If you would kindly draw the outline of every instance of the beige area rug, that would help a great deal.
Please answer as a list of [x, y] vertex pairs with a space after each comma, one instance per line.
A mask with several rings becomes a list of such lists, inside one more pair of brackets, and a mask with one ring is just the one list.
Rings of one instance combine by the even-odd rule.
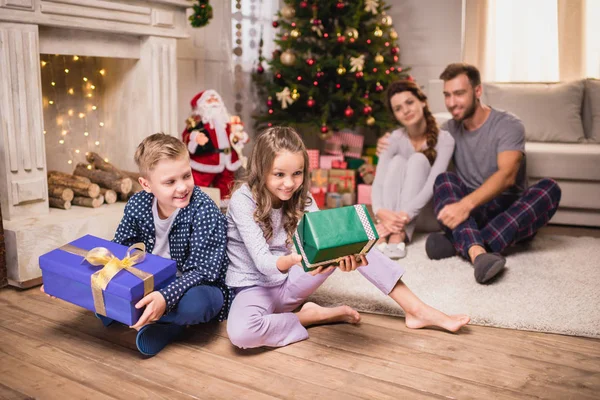
[[[399, 261], [405, 269], [403, 280], [423, 301], [449, 314], [464, 313], [471, 315], [471, 324], [600, 338], [600, 239], [588, 237], [576, 237], [540, 235], [530, 243], [513, 247], [507, 254], [507, 269], [490, 285], [480, 285], [475, 282], [471, 264], [458, 257], [439, 261], [429, 260], [425, 253], [425, 235], [418, 235], [413, 243], [409, 245], [407, 257]], [[347, 273], [336, 271], [310, 299], [322, 305], [334, 305], [347, 304], [361, 311], [394, 315], [404, 315], [394, 301], [384, 295], [357, 272]]]

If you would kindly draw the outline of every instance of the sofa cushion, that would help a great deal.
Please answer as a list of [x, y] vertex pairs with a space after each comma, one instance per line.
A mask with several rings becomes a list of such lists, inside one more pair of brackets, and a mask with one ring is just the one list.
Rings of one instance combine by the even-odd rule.
[[525, 146], [526, 154], [527, 173], [528, 177], [537, 178], [570, 179], [579, 180], [600, 181], [600, 144], [584, 143], [577, 144], [559, 143], [543, 143], [527, 142]]
[[584, 80], [574, 82], [553, 84], [527, 83], [484, 83], [483, 102], [495, 108], [508, 111], [516, 115], [522, 120], [525, 127], [527, 141], [544, 142], [554, 142], [575, 143], [585, 141], [581, 116], [584, 88]]
[[587, 79], [585, 82], [585, 91], [583, 109], [583, 116], [582, 116], [585, 134], [589, 141], [597, 143], [600, 143], [600, 80], [594, 79]]

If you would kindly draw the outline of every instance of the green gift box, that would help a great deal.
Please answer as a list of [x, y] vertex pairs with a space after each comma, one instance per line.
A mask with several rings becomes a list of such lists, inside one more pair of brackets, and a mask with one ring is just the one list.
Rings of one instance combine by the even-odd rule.
[[305, 271], [310, 271], [320, 266], [338, 263], [343, 257], [358, 254], [366, 254], [373, 246], [379, 238], [373, 222], [369, 216], [365, 205], [356, 205], [351, 206], [305, 213], [298, 226], [293, 238], [294, 244], [297, 251], [302, 257], [302, 265]]
[[355, 170], [365, 163], [365, 160], [358, 158], [345, 157], [345, 161], [347, 162], [347, 168], [353, 170]]

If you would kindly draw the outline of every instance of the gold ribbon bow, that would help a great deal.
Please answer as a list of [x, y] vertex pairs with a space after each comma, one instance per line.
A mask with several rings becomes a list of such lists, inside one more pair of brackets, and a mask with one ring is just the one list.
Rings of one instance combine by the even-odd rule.
[[144, 296], [152, 292], [154, 288], [154, 276], [133, 266], [144, 261], [146, 254], [144, 243], [136, 243], [127, 249], [126, 256], [122, 259], [117, 258], [111, 251], [103, 247], [97, 247], [87, 251], [68, 244], [59, 249], [74, 254], [83, 256], [84, 260], [95, 266], [104, 266], [102, 268], [91, 275], [91, 285], [95, 309], [97, 313], [106, 316], [106, 312], [103, 293], [109, 283], [119, 271], [125, 270], [144, 281]]

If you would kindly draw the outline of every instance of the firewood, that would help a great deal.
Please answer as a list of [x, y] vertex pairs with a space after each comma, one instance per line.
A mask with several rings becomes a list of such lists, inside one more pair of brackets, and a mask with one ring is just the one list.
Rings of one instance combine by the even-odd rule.
[[97, 208], [101, 206], [104, 202], [104, 198], [101, 194], [97, 197], [93, 198], [79, 196], [75, 196], [72, 202], [72, 204], [80, 206], [95, 208]]
[[104, 200], [106, 204], [112, 204], [116, 202], [117, 200], [117, 193], [113, 190], [105, 188], [100, 188], [100, 194], [104, 196]]
[[132, 187], [132, 183], [131, 179], [127, 177], [123, 178], [119, 178], [117, 174], [105, 171], [93, 169], [88, 169], [85, 164], [80, 163], [75, 167], [74, 175], [87, 177], [93, 182], [103, 187], [114, 190], [115, 192], [122, 193], [129, 193]]
[[87, 152], [86, 155], [86, 159], [89, 163], [93, 165], [95, 169], [113, 173], [117, 175], [118, 177], [123, 178], [128, 177], [123, 172], [110, 163], [105, 161], [101, 156], [94, 152]]
[[88, 178], [80, 176], [77, 176], [57, 171], [49, 171], [48, 174], [48, 178], [53, 177], [59, 177], [65, 179], [74, 180], [86, 183], [91, 183], [91, 182]]
[[125, 176], [129, 177], [132, 181], [132, 188], [131, 193], [136, 193], [142, 190], [144, 190], [143, 189], [139, 182], [139, 178], [141, 175], [137, 172], [125, 171], [121, 171]]
[[69, 200], [65, 200], [61, 198], [51, 197], [49, 197], [49, 205], [50, 207], [62, 209], [67, 210], [71, 208], [71, 203]]
[[48, 175], [48, 182], [49, 186], [51, 185], [62, 186], [67, 187], [72, 190], [75, 195], [91, 197], [97, 197], [100, 192], [100, 188], [97, 184], [93, 183], [87, 183], [82, 181], [71, 175], [65, 174], [67, 176], [63, 176], [52, 174]]
[[73, 190], [65, 186], [61, 186], [50, 184], [49, 185], [48, 189], [49, 193], [49, 196], [52, 197], [64, 200], [65, 201], [69, 201], [69, 202], [73, 199], [74, 195], [74, 194]]

